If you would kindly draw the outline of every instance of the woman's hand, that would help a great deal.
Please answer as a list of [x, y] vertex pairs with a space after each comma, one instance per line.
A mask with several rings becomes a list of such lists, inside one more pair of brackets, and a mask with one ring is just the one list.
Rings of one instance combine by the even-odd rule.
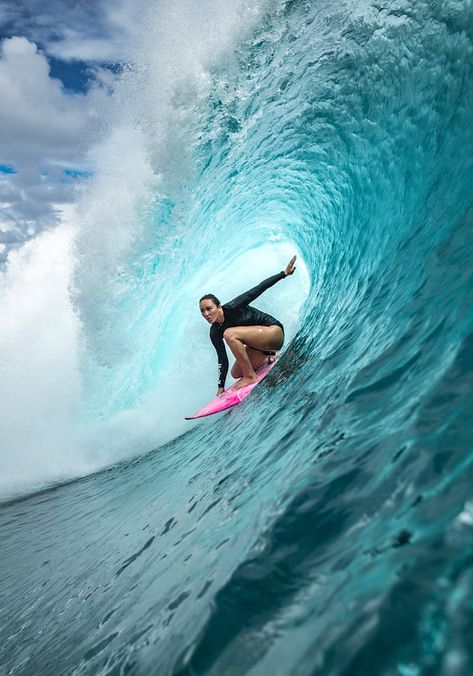
[[218, 387], [217, 394], [216, 396], [219, 396], [224, 393], [225, 389], [222, 387]]
[[291, 275], [293, 274], [296, 269], [294, 264], [296, 260], [297, 256], [293, 256], [288, 264], [285, 269], [284, 272], [286, 276]]

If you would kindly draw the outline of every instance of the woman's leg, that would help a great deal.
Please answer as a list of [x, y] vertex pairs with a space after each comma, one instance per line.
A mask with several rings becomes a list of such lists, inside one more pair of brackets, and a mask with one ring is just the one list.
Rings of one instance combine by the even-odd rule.
[[246, 347], [258, 350], [280, 350], [284, 341], [284, 335], [282, 329], [276, 325], [268, 326], [233, 327], [224, 331], [224, 338], [236, 359], [242, 373], [242, 377], [237, 386], [239, 388], [258, 381]]
[[[268, 355], [264, 354], [263, 351], [259, 350], [246, 346], [246, 350], [251, 364], [255, 371], [268, 361]], [[243, 373], [237, 361], [235, 361], [231, 370], [231, 374], [233, 378], [238, 379], [242, 377]]]

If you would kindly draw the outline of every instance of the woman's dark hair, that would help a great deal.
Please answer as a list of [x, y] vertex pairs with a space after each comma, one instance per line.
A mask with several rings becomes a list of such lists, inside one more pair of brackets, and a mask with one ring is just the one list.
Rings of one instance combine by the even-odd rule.
[[200, 298], [199, 303], [203, 301], [208, 299], [214, 302], [216, 304], [214, 305], [220, 306], [221, 304], [217, 297], [213, 294], [206, 294]]

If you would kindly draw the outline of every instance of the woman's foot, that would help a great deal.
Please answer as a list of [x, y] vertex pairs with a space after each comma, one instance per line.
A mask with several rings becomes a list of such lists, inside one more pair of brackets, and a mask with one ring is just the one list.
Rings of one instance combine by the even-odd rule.
[[252, 384], [256, 384], [258, 381], [258, 379], [255, 374], [255, 376], [249, 376], [241, 378], [233, 387], [234, 388], [231, 388], [236, 390], [241, 389], [241, 388]]

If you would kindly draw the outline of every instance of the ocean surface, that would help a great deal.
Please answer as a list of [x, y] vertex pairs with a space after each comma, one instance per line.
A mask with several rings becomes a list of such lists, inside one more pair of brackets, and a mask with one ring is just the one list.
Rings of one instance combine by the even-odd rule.
[[[468, 676], [473, 668], [473, 4], [456, 0], [217, 2], [180, 2], [145, 5], [132, 50], [111, 95], [109, 115], [70, 224], [39, 236], [13, 255], [2, 275], [2, 314], [9, 322], [1, 337], [0, 674], [9, 674], [333, 676]], [[194, 423], [183, 421], [215, 394], [216, 359], [197, 300], [210, 291], [225, 301], [284, 268], [293, 253], [298, 255], [297, 270], [254, 303], [275, 315], [288, 327], [286, 345], [276, 368], [243, 404], [229, 412]]]

